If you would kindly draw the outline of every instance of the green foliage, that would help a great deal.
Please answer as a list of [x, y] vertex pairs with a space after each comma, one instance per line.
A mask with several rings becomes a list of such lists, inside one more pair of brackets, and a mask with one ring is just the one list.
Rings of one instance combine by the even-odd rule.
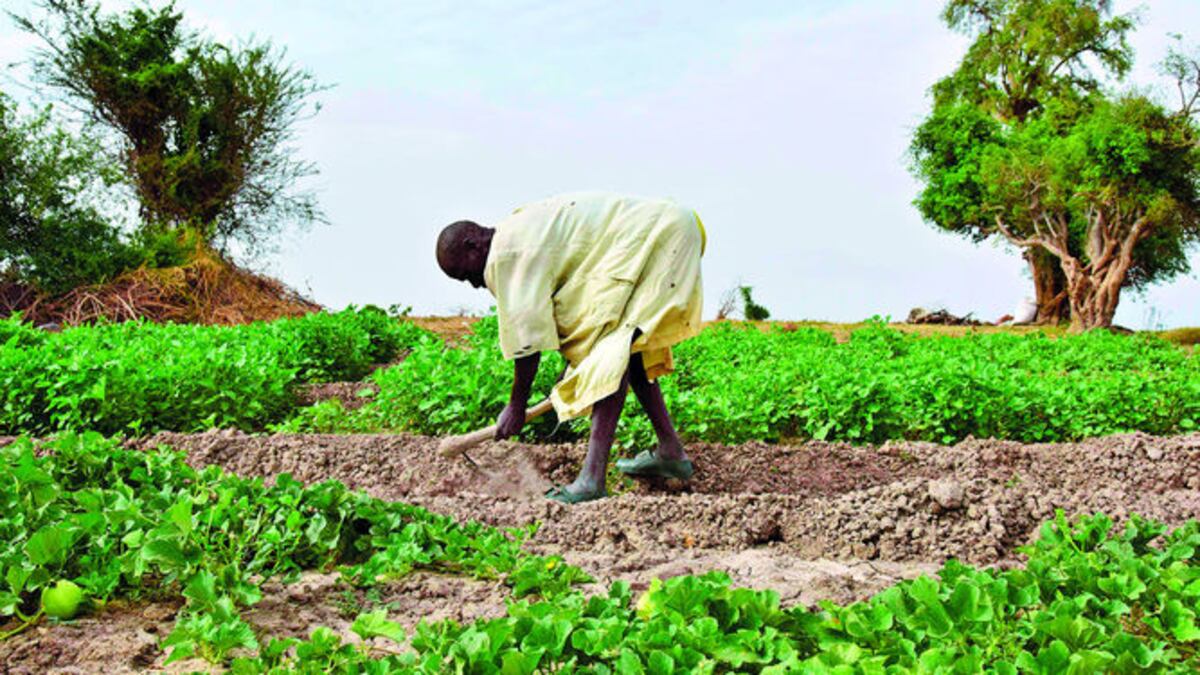
[[0, 434], [43, 433], [59, 430], [93, 430], [109, 433], [140, 433], [163, 429], [189, 431], [220, 427], [260, 429], [287, 416], [296, 405], [294, 388], [298, 383], [360, 379], [374, 363], [390, 361], [404, 345], [433, 338], [410, 323], [393, 320], [375, 310], [347, 310], [336, 314], [314, 313], [303, 317], [237, 327], [183, 325], [136, 322], [70, 328], [58, 334], [46, 334], [10, 318], [0, 324]]
[[308, 74], [285, 63], [281, 52], [268, 43], [218, 44], [185, 29], [182, 14], [170, 3], [160, 8], [138, 6], [117, 14], [104, 14], [98, 5], [80, 0], [43, 0], [41, 18], [13, 16], [20, 27], [41, 39], [42, 47], [35, 55], [34, 68], [39, 78], [88, 114], [90, 121], [110, 130], [121, 140], [121, 160], [140, 203], [144, 231], [152, 233], [168, 230], [189, 230], [200, 233], [211, 246], [236, 241], [258, 251], [288, 223], [306, 224], [324, 219], [311, 192], [297, 192], [296, 182], [317, 172], [312, 165], [294, 159], [294, 126], [307, 115], [307, 100], [321, 89]]
[[1132, 53], [1126, 38], [1135, 25], [1131, 16], [1108, 17], [1108, 3], [1095, 0], [949, 0], [941, 16], [948, 26], [975, 38], [957, 70], [933, 86], [934, 107], [930, 115], [916, 130], [910, 149], [914, 174], [926, 184], [915, 203], [925, 218], [937, 226], [980, 241], [994, 234], [993, 214], [982, 204], [983, 190], [979, 176], [980, 152], [1003, 141], [1004, 132], [1038, 117], [1053, 103], [1060, 110], [1083, 108], [1090, 93], [1098, 90], [1100, 82], [1088, 69], [1089, 58], [1099, 62], [1107, 73], [1121, 77], [1132, 66]]
[[743, 285], [739, 287], [739, 292], [742, 298], [743, 304], [743, 315], [747, 321], [762, 321], [767, 320], [770, 316], [770, 312], [763, 306], [756, 303], [752, 297], [752, 287]]
[[140, 263], [142, 255], [138, 248], [124, 240], [119, 230], [96, 209], [91, 195], [98, 187], [117, 180], [112, 168], [102, 160], [98, 145], [87, 138], [71, 135], [54, 122], [49, 107], [29, 118], [18, 117], [15, 104], [0, 91], [0, 276], [34, 286], [45, 293], [60, 294], [79, 286], [102, 282]]
[[[1109, 325], [1120, 288], [1144, 289], [1190, 270], [1188, 251], [1200, 238], [1200, 223], [1196, 214], [1197, 132], [1188, 101], [1197, 62], [1173, 51], [1161, 69], [1178, 82], [1184, 110], [1169, 116], [1146, 97], [1132, 94], [1113, 99], [1102, 87], [1106, 75], [1120, 79], [1132, 68], [1133, 54], [1127, 39], [1137, 20], [1134, 15], [1113, 16], [1108, 0], [949, 0], [942, 16], [949, 26], [974, 38], [957, 70], [933, 86], [933, 111], [915, 132], [910, 148], [912, 173], [924, 184], [915, 204], [928, 222], [977, 242], [998, 235], [1021, 250], [1032, 265], [1041, 319], [1061, 317], [1062, 298], [1069, 298], [1072, 318], [1080, 328]], [[1056, 194], [1072, 197], [1051, 206]], [[1141, 154], [1134, 146], [1157, 146]], [[1113, 163], [1114, 154], [1123, 154], [1124, 163]]]
[[[830, 334], [814, 328], [762, 331], [733, 324], [718, 324], [675, 348], [677, 372], [659, 380], [678, 432], [688, 440], [734, 443], [752, 439], [774, 440], [794, 436], [862, 443], [904, 439], [952, 443], [969, 435], [1035, 442], [1061, 441], [1138, 430], [1162, 435], [1190, 431], [1200, 423], [1200, 357], [1150, 335], [1130, 337], [1101, 333], [1052, 338], [1045, 335], [969, 334], [965, 337], [923, 337], [894, 330], [878, 321], [853, 333], [848, 343], [838, 345]], [[329, 405], [308, 412], [289, 428], [329, 431], [403, 429], [432, 434], [460, 433], [491, 422], [506, 403], [512, 365], [502, 360], [490, 331], [495, 319], [480, 320], [479, 334], [467, 349], [451, 349], [427, 338], [401, 365], [376, 372], [373, 379], [381, 390], [374, 400], [353, 413]], [[632, 396], [618, 426], [618, 440], [627, 447], [653, 444], [654, 432]], [[554, 368], [545, 368], [538, 381], [539, 392], [552, 386]]]
[[[76, 584], [98, 605], [116, 597], [168, 598], [182, 595], [187, 602], [164, 646], [172, 651], [169, 661], [196, 655], [219, 663], [234, 649], [258, 649], [258, 638], [239, 612], [261, 599], [260, 585], [271, 578], [293, 579], [300, 571], [340, 566], [345, 581], [364, 587], [420, 569], [432, 569], [490, 579], [504, 579], [517, 595], [538, 594], [551, 599], [567, 592], [571, 584], [589, 580], [582, 572], [555, 559], [521, 553], [520, 544], [531, 530], [499, 530], [472, 522], [460, 524], [414, 506], [377, 500], [332, 481], [305, 487], [284, 474], [267, 487], [262, 478], [239, 478], [212, 466], [199, 471], [186, 465], [183, 454], [163, 449], [151, 452], [127, 450], [95, 434], [66, 435], [48, 443], [41, 454], [27, 438], [0, 449], [0, 617], [24, 617], [37, 607], [41, 591], [64, 579]], [[355, 632], [396, 637], [401, 635], [377, 615], [356, 621]]]
[[[514, 364], [503, 360], [498, 350], [498, 322], [492, 315], [475, 323], [473, 333], [462, 348], [452, 348], [430, 335], [417, 342], [401, 366], [379, 370], [373, 377], [381, 392], [357, 414], [370, 426], [407, 429], [418, 433], [441, 434], [462, 433], [492, 424], [509, 400]], [[532, 401], [546, 397], [563, 368], [564, 360], [556, 353], [544, 355], [532, 391]], [[544, 419], [532, 426], [533, 433], [550, 431], [554, 424]]]
[[1132, 67], [1134, 53], [1127, 40], [1137, 21], [1134, 15], [1111, 16], [1111, 1], [1102, 0], [948, 0], [941, 17], [949, 27], [974, 38], [957, 70], [933, 86], [935, 109], [947, 104], [966, 103], [1006, 123], [1023, 122], [1036, 115], [1051, 101], [1075, 100], [1099, 89], [1102, 82], [1089, 68], [1098, 63], [1104, 73], [1122, 78]]
[[[368, 647], [346, 644], [322, 627], [288, 656], [283, 645], [256, 658], [235, 660], [234, 673], [290, 672], [503, 673], [564, 672], [595, 673], [925, 673], [1194, 672], [1200, 665], [1197, 607], [1200, 603], [1199, 528], [1195, 520], [1165, 536], [1161, 546], [1148, 544], [1166, 528], [1134, 518], [1123, 531], [1113, 532], [1111, 520], [1101, 515], [1069, 523], [1060, 515], [1028, 551], [1030, 560], [1025, 570], [977, 570], [950, 560], [936, 579], [923, 577], [891, 587], [867, 601], [840, 607], [826, 602], [819, 611], [781, 607], [776, 592], [732, 588], [724, 572], [655, 581], [635, 604], [627, 584], [617, 581], [604, 596], [567, 595], [552, 602], [512, 602], [506, 616], [462, 626], [450, 621], [417, 625], [410, 652], [376, 658]], [[400, 631], [377, 614], [361, 617], [354, 632], [389, 636]]]

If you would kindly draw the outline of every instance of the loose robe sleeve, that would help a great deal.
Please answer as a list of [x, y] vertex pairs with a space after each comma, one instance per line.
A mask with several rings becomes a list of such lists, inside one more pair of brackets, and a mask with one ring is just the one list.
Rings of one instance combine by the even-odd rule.
[[558, 350], [560, 345], [554, 311], [553, 290], [553, 271], [548, 257], [529, 251], [502, 252], [493, 262], [491, 285], [497, 301], [500, 348], [505, 359], [511, 360], [546, 351]]

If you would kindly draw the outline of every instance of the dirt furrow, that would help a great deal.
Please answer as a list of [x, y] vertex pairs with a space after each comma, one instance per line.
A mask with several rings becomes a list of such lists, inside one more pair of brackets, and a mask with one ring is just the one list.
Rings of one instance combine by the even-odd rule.
[[411, 501], [436, 511], [504, 526], [540, 521], [542, 525], [531, 544], [537, 548], [625, 554], [666, 549], [742, 549], [773, 544], [805, 559], [939, 561], [952, 556], [981, 565], [1008, 560], [1058, 508], [1072, 515], [1102, 511], [1119, 518], [1134, 512], [1172, 524], [1200, 515], [1200, 434], [1162, 438], [1136, 434], [1093, 439], [1081, 443], [1032, 445], [990, 440], [969, 440], [952, 447], [921, 443], [890, 443], [877, 447], [812, 442], [793, 445], [746, 444], [738, 446], [699, 444], [688, 448], [698, 467], [691, 483], [618, 481], [614, 497], [568, 508], [539, 497], [549, 484], [569, 480], [583, 455], [583, 445], [486, 444], [471, 453], [481, 470], [461, 460], [444, 460], [435, 453], [437, 439], [407, 435], [293, 435], [249, 436], [230, 431], [195, 435], [164, 434], [139, 444], [144, 447], [162, 443], [185, 449], [194, 464], [218, 464], [241, 474], [270, 476], [286, 472], [303, 481], [334, 478], [383, 498]]

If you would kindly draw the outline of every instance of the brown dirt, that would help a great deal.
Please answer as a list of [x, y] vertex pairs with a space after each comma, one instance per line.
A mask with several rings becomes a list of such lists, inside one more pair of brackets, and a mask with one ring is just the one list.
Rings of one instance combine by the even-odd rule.
[[[298, 388], [297, 395], [301, 405], [308, 406], [325, 400], [338, 400], [345, 410], [356, 410], [370, 401], [372, 396], [378, 393], [378, 388], [373, 382], [330, 382], [328, 383], [310, 383], [302, 385]], [[358, 395], [364, 390], [371, 393], [367, 395]]]
[[[483, 469], [438, 457], [435, 438], [406, 435], [250, 435], [221, 430], [202, 434], [163, 434], [131, 443], [144, 448], [167, 444], [186, 450], [193, 465], [217, 464], [241, 474], [273, 476], [286, 471], [303, 482], [334, 478], [380, 497], [410, 501], [440, 512], [500, 525], [543, 524], [527, 546], [536, 553], [559, 554], [597, 578], [585, 591], [596, 592], [618, 578], [641, 590], [654, 578], [724, 569], [738, 585], [776, 589], [786, 604], [860, 600], [904, 578], [932, 572], [949, 556], [980, 564], [1010, 565], [1020, 561], [1016, 551], [1058, 507], [1072, 515], [1101, 510], [1119, 518], [1134, 512], [1175, 525], [1200, 513], [1200, 434], [1165, 438], [1131, 434], [1067, 444], [1026, 445], [995, 440], [969, 440], [952, 447], [920, 443], [890, 443], [877, 447], [811, 442], [777, 446], [757, 443], [734, 446], [701, 443], [688, 448], [698, 469], [691, 484], [614, 481], [614, 497], [568, 508], [540, 497], [548, 484], [571, 480], [585, 449], [582, 444], [546, 445], [488, 443], [470, 452]], [[421, 573], [388, 585], [373, 600], [338, 584], [335, 575], [309, 574], [293, 586], [267, 585], [262, 603], [247, 613], [248, 620], [266, 634], [302, 636], [319, 624], [346, 633], [353, 613], [375, 602], [388, 605], [390, 617], [409, 627], [422, 618], [468, 620], [503, 613], [506, 589], [493, 583]], [[174, 606], [159, 604], [111, 609], [70, 626], [42, 626], [0, 644], [0, 661], [12, 672], [122, 672], [159, 666], [164, 658], [155, 645], [170, 630]]]
[[485, 444], [470, 454], [484, 469], [478, 472], [465, 462], [442, 460], [435, 451], [437, 439], [407, 435], [296, 435], [250, 436], [231, 431], [196, 435], [163, 434], [141, 444], [161, 442], [185, 449], [195, 464], [219, 464], [238, 473], [270, 476], [284, 471], [305, 482], [333, 477], [382, 498], [407, 500], [440, 512], [506, 526], [542, 521], [532, 546], [540, 549], [587, 550], [621, 554], [668, 549], [736, 549], [773, 544], [805, 559], [939, 561], [951, 556], [982, 565], [1013, 559], [1015, 547], [1028, 542], [1038, 526], [1061, 508], [1071, 515], [1103, 510], [1118, 518], [1134, 512], [1174, 525], [1200, 512], [1200, 434], [1163, 438], [1139, 434], [1114, 436], [1070, 444], [1025, 445], [996, 440], [969, 440], [952, 447], [920, 443], [891, 443], [876, 447], [811, 442], [795, 446], [698, 444], [689, 448], [698, 472], [690, 484], [627, 484], [623, 492], [605, 500], [569, 508], [539, 498], [549, 483], [569, 481], [585, 451], [582, 445]]
[[472, 332], [474, 323], [478, 320], [478, 317], [462, 315], [458, 316], [451, 316], [405, 317], [419, 327], [433, 332], [450, 344], [454, 344], [461, 340]]

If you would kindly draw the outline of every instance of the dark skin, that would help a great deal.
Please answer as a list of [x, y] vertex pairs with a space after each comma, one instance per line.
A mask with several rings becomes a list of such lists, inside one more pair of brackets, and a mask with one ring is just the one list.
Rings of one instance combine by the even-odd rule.
[[[630, 387], [649, 419], [659, 442], [655, 452], [661, 459], [678, 460], [688, 459], [669, 415], [658, 382], [648, 380], [641, 353], [633, 353], [629, 367], [617, 391], [594, 404], [591, 417], [592, 423], [587, 455], [578, 478], [564, 489], [575, 494], [594, 493], [604, 488], [606, 470], [617, 424]], [[446, 227], [438, 241], [437, 256], [440, 268], [451, 278], [469, 283], [476, 288], [484, 287], [484, 271], [495, 231], [464, 220]], [[509, 402], [498, 418], [496, 438], [500, 440], [517, 435], [523, 426], [533, 383], [539, 369], [541, 354], [536, 353], [515, 360], [513, 382]]]

